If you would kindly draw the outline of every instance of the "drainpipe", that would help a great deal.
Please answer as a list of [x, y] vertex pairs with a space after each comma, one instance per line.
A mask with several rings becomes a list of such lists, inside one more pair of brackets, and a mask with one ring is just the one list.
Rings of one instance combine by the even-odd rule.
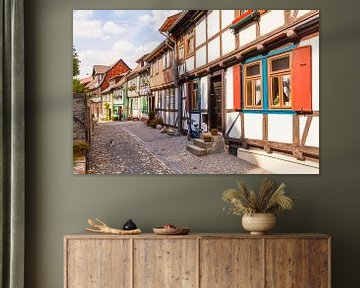
[[[179, 88], [178, 81], [178, 75], [177, 56], [177, 43], [170, 37], [169, 33], [165, 33], [161, 31], [160, 32], [165, 38], [166, 36], [165, 44], [174, 52], [173, 55], [173, 64], [174, 82], [175, 90], [174, 88], [174, 93], [176, 93], [177, 89], [178, 91], [178, 131], [181, 135], [182, 133], [182, 95], [179, 93], [181, 92]], [[174, 45], [173, 47], [167, 43], [169, 39]], [[175, 94], [174, 95], [175, 98]]]

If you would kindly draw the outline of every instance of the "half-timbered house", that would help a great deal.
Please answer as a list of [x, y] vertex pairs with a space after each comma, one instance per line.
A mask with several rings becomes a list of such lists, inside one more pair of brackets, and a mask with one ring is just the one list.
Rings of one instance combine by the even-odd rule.
[[139, 84], [138, 91], [140, 99], [140, 110], [141, 108], [140, 115], [141, 119], [145, 119], [148, 118], [149, 108], [149, 96], [151, 95], [150, 88], [150, 66], [145, 59], [145, 57], [149, 54], [146, 54], [142, 56], [136, 61], [138, 63], [139, 67], [138, 76], [139, 74]]
[[297, 172], [318, 173], [319, 143], [319, 12], [315, 10], [191, 10], [183, 13], [168, 31], [176, 40], [176, 61], [179, 78], [179, 89], [182, 100], [180, 119], [183, 129], [187, 130], [187, 119], [194, 119], [205, 132], [215, 127], [222, 133], [230, 151], [249, 161], [255, 162], [271, 170], [265, 163], [271, 163], [275, 167], [277, 163], [292, 162], [303, 166]]
[[101, 94], [101, 84], [103, 80], [105, 77], [106, 72], [109, 68], [109, 66], [103, 65], [93, 65], [92, 76], [92, 81], [87, 84], [87, 87], [89, 91], [89, 95], [88, 99], [90, 108], [90, 114], [97, 118], [102, 118], [104, 117], [103, 112], [103, 108]]

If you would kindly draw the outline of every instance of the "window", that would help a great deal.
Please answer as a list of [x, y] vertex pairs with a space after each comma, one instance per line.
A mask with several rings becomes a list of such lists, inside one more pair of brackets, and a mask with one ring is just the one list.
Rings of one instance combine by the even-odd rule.
[[166, 69], [170, 67], [171, 65], [171, 53], [172, 52], [168, 51], [164, 53], [162, 57], [163, 65], [163, 69]]
[[194, 30], [192, 29], [191, 31], [187, 33], [186, 38], [186, 56], [187, 58], [193, 55], [194, 53]]
[[290, 54], [283, 55], [270, 58], [268, 61], [269, 67], [269, 85], [270, 95], [269, 99], [271, 108], [291, 108], [291, 82], [290, 59]]
[[192, 110], [199, 110], [199, 97], [198, 88], [198, 84], [197, 82], [193, 82], [191, 85], [191, 106]]
[[181, 37], [178, 42], [178, 60], [184, 60], [185, 56], [184, 38], [185, 37]]
[[159, 61], [160, 63], [159, 59], [157, 59], [154, 64], [154, 73], [157, 74], [159, 73]]
[[255, 62], [257, 63], [253, 63], [245, 65], [245, 73], [244, 80], [245, 86], [244, 90], [245, 98], [244, 100], [246, 109], [247, 108], [261, 108], [262, 106], [262, 98], [261, 79], [260, 66], [260, 62]]

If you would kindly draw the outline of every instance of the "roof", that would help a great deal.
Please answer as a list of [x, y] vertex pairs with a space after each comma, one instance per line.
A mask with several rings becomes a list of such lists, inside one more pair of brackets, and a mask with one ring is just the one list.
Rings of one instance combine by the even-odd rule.
[[125, 63], [126, 62], [121, 59], [119, 59], [119, 60], [110, 65], [110, 68], [109, 66], [106, 72], [112, 69], [114, 66], [120, 62], [122, 62], [122, 64], [130, 70], [131, 70], [129, 66]]
[[168, 28], [168, 32], [171, 34], [179, 34], [185, 31], [199, 19], [208, 11], [206, 10], [184, 10], [180, 16], [178, 17], [176, 21], [174, 21], [172, 25]]
[[85, 86], [89, 89], [92, 90], [98, 87], [97, 85], [97, 81], [94, 79], [93, 79]]
[[168, 17], [167, 18], [159, 29], [160, 32], [165, 32], [169, 30], [169, 29], [180, 16], [184, 12], [180, 12], [178, 13]]
[[127, 76], [128, 80], [130, 77], [131, 79], [133, 75], [134, 76], [138, 75], [138, 73], [142, 70], [140, 64], [138, 64]]
[[165, 40], [163, 41], [155, 48], [154, 49], [150, 54], [149, 52], [149, 55], [144, 58], [144, 60], [149, 61], [150, 61], [167, 48], [169, 47], [166, 44]]
[[103, 65], [93, 65], [93, 74], [102, 74], [106, 72], [109, 68], [109, 66]]
[[137, 60], [136, 59], [136, 63], [140, 63], [150, 54], [148, 53], [147, 53], [143, 55]]
[[86, 85], [94, 79], [90, 76], [88, 77], [87, 77], [80, 79], [80, 83], [84, 85]]

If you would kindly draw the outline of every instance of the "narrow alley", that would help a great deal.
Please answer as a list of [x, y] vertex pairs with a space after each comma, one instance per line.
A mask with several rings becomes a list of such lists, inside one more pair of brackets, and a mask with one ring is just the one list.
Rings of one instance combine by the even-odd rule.
[[130, 122], [116, 122], [101, 122], [95, 127], [90, 154], [90, 172], [96, 174], [261, 174], [267, 172], [254, 165], [228, 154], [224, 153], [213, 154], [201, 157], [195, 156], [185, 149], [188, 142], [185, 136], [170, 136], [166, 134], [161, 134], [159, 130], [150, 128], [140, 121]]

